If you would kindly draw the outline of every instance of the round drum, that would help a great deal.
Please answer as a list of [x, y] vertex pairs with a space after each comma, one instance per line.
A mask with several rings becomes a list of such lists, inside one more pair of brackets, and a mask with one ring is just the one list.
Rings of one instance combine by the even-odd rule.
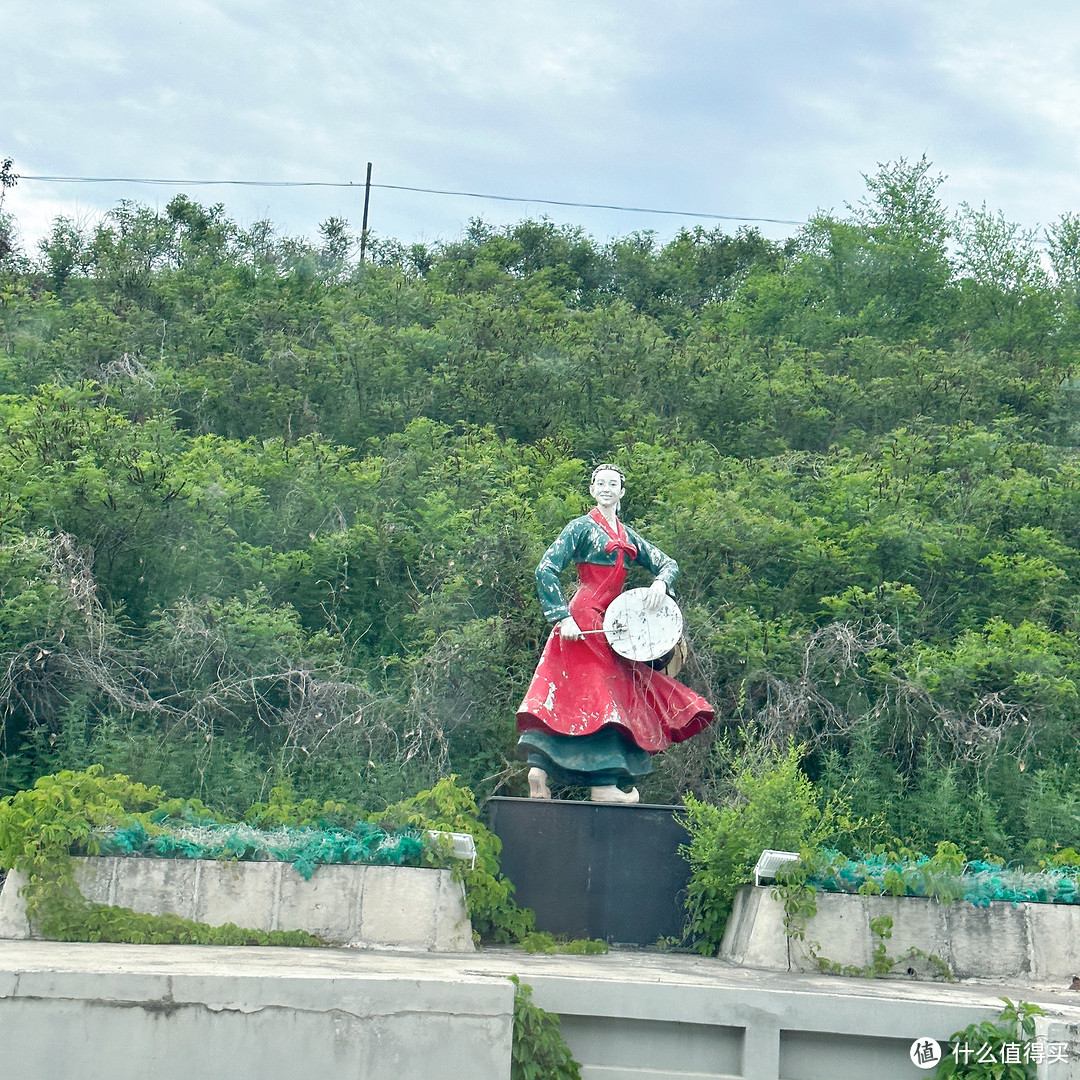
[[657, 611], [646, 611], [645, 600], [651, 590], [639, 588], [622, 593], [612, 601], [606, 610], [603, 627], [607, 640], [615, 652], [627, 659], [648, 662], [665, 656], [676, 647], [682, 635], [683, 620], [680, 609], [672, 598], [666, 596], [662, 605]]

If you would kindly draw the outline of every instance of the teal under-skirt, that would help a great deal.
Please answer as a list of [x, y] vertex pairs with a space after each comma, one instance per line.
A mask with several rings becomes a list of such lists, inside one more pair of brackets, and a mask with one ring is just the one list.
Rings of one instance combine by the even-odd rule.
[[617, 726], [608, 726], [595, 733], [581, 736], [569, 736], [537, 730], [526, 731], [519, 737], [518, 754], [525, 758], [530, 766], [544, 770], [551, 781], [564, 786], [606, 786], [637, 781], [653, 772], [651, 755], [623, 736]]

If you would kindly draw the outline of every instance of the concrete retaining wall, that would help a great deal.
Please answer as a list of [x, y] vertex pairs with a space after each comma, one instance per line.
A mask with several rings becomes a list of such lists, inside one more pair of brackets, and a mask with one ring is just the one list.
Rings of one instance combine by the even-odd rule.
[[[583, 1080], [899, 1080], [934, 1075], [913, 1065], [909, 1054], [914, 1041], [932, 1037], [945, 1047], [950, 1035], [970, 1023], [996, 1019], [1002, 1008], [999, 995], [1047, 1001], [1020, 988], [845, 978], [731, 969], [722, 962], [671, 958], [664, 969], [658, 957], [644, 969], [602, 982], [581, 980], [549, 963], [545, 971], [519, 971], [533, 987], [536, 1004], [561, 1015], [562, 1031], [582, 1067]], [[1077, 1008], [1063, 1018], [1048, 1004], [1048, 1016], [1036, 1018], [1036, 1036], [1048, 1059], [1038, 1069], [1039, 1080], [1080, 1080], [1077, 1058]]]
[[500, 948], [467, 954], [335, 949], [280, 949], [70, 944], [38, 941], [0, 942], [0, 1069], [17, 1080], [185, 1080], [215, 1076], [239, 1080], [291, 1080], [307, 1076], [337, 1080], [507, 1080], [510, 1057], [511, 972], [533, 987], [536, 1004], [561, 1016], [563, 1032], [582, 1067], [583, 1080], [902, 1080], [933, 1075], [910, 1062], [911, 1043], [933, 1037], [942, 1044], [960, 1028], [998, 1016], [1003, 996], [1040, 1003], [1048, 1014], [1037, 1019], [1036, 1033], [1048, 1059], [1038, 1066], [1038, 1080], [1080, 1080], [1077, 1059], [1080, 993], [1012, 985], [855, 979], [741, 968], [713, 958], [634, 951], [595, 956], [547, 956]]
[[[870, 919], [887, 916], [893, 919], [892, 937], [885, 942], [889, 956], [901, 956], [913, 947], [941, 959], [955, 977], [1067, 986], [1074, 975], [1080, 973], [1080, 906], [994, 902], [984, 909], [961, 900], [948, 904], [916, 897], [865, 896], [819, 892], [816, 897], [818, 913], [807, 922], [806, 941], [815, 942], [817, 954], [837, 964], [867, 969], [879, 939], [870, 930]], [[789, 941], [784, 932], [782, 901], [774, 897], [772, 887], [745, 886], [737, 895], [720, 954], [740, 965], [775, 970], [812, 971], [819, 970], [804, 942]], [[933, 974], [933, 965], [917, 959], [907, 964], [915, 975]]]
[[[290, 865], [274, 862], [229, 862], [112, 857], [76, 859], [75, 878], [86, 899], [152, 914], [170, 913], [214, 925], [233, 923], [247, 929], [276, 930], [303, 929], [331, 943], [362, 947], [442, 951], [474, 951], [462, 884], [453, 880], [451, 871], [425, 868], [354, 865], [319, 866], [307, 882]], [[0, 893], [0, 938], [34, 937], [19, 891], [26, 881], [21, 874], [11, 871]]]
[[[67, 944], [28, 941], [0, 944], [0, 1074], [20, 1080], [196, 1080], [219, 1077], [231, 1080], [506, 1080], [510, 1069], [513, 987], [507, 980], [472, 975], [446, 963], [446, 954], [373, 953], [339, 949], [281, 949]], [[394, 963], [406, 956], [415, 963], [400, 971]]]

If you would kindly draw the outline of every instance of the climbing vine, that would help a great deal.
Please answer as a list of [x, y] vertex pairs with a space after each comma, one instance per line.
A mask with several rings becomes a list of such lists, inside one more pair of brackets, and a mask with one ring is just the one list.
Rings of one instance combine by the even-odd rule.
[[573, 1057], [562, 1035], [558, 1016], [541, 1009], [532, 1002], [532, 987], [522, 983], [515, 974], [509, 979], [515, 984], [511, 1080], [581, 1080], [580, 1065]]
[[479, 812], [472, 790], [455, 782], [458, 778], [451, 776], [440, 780], [431, 788], [391, 806], [377, 818], [386, 830], [406, 824], [419, 829], [471, 833], [476, 847], [475, 866], [460, 861], [454, 868], [455, 876], [464, 882], [468, 908], [474, 931], [481, 939], [504, 943], [517, 942], [535, 930], [535, 916], [533, 912], [516, 904], [513, 884], [500, 874], [499, 863], [501, 840], [479, 820]]
[[[870, 919], [870, 930], [875, 939], [870, 965], [842, 965], [821, 954], [819, 942], [807, 940], [807, 925], [817, 912], [817, 893], [822, 884], [831, 882], [837, 872], [837, 853], [806, 853], [801, 860], [779, 867], [772, 895], [783, 903], [783, 925], [788, 942], [802, 942], [808, 956], [823, 972], [856, 977], [883, 977], [894, 973], [903, 964], [909, 974], [914, 974], [913, 961], [923, 961], [933, 977], [953, 981], [953, 976], [948, 964], [935, 954], [930, 954], [914, 946], [897, 956], [889, 954], [888, 942], [892, 935], [893, 919], [886, 915]], [[915, 893], [903, 891], [914, 886], [913, 880], [898, 872], [892, 880], [891, 896], [910, 895], [931, 896], [947, 904], [963, 895], [957, 888], [956, 875], [964, 859], [954, 844], [942, 843], [934, 856], [921, 860], [917, 877], [922, 891]], [[882, 891], [876, 881], [868, 879], [857, 890], [860, 895], [879, 895]]]

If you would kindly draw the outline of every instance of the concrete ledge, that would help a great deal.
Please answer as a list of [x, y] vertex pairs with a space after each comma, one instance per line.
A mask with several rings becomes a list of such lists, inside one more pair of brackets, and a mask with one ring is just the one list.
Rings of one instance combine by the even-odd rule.
[[468, 954], [385, 952], [345, 949], [278, 949], [74, 944], [24, 941], [0, 943], [0, 1049], [5, 1075], [24, 1080], [180, 1080], [224, 1076], [237, 1080], [294, 1080], [298, 1075], [341, 1080], [484, 1080], [509, 1076], [510, 973], [533, 987], [536, 1004], [562, 1016], [563, 1031], [588, 1080], [915, 1080], [931, 1075], [910, 1063], [911, 1042], [930, 1036], [943, 1044], [957, 1029], [998, 1016], [1001, 996], [1037, 1002], [1048, 1011], [1035, 1028], [1042, 1041], [1068, 1047], [1068, 1060], [1039, 1065], [1039, 1080], [1080, 1080], [1076, 1051], [1080, 1029], [1080, 995], [1070, 989], [969, 982], [954, 984], [860, 979], [740, 968], [714, 958], [633, 950], [598, 956], [549, 956], [499, 948]]
[[[986, 909], [961, 900], [948, 904], [916, 897], [865, 896], [819, 892], [816, 897], [818, 914], [807, 922], [806, 940], [815, 943], [817, 954], [843, 966], [869, 967], [878, 938], [870, 931], [870, 920], [888, 915], [893, 921], [892, 937], [885, 942], [890, 956], [900, 956], [914, 948], [942, 960], [955, 977], [988, 980], [1025, 980], [1036, 984], [1065, 985], [1080, 971], [1080, 907], [1071, 905], [991, 903]], [[782, 900], [774, 897], [772, 887], [745, 886], [737, 895], [719, 955], [743, 966], [784, 971], [818, 971], [805, 942], [790, 941], [784, 933]], [[914, 960], [911, 973], [924, 976], [933, 972], [926, 963]]]
[[0, 944], [0, 1033], [3, 1074], [21, 1080], [188, 1080], [220, 1076], [236, 1080], [294, 1080], [298, 1077], [373, 1080], [504, 1080], [510, 1072], [513, 988], [508, 980], [470, 974], [441, 956], [325, 949], [212, 948], [193, 946], [117, 946], [26, 941]]
[[[216, 926], [232, 922], [244, 928], [266, 930], [305, 930], [331, 943], [360, 947], [440, 951], [474, 951], [462, 884], [453, 880], [451, 871], [425, 868], [354, 865], [321, 865], [307, 882], [290, 865], [274, 862], [232, 862], [108, 857], [76, 859], [75, 879], [88, 900], [152, 914], [170, 913]], [[26, 939], [37, 935], [29, 923], [20, 891], [25, 884], [24, 876], [12, 870], [0, 892], [0, 938]]]
[[1079, 1009], [1059, 1007], [1072, 1001], [1071, 990], [1032, 992], [1028, 989], [990, 985], [917, 983], [733, 969], [722, 961], [654, 956], [628, 962], [615, 954], [596, 960], [629, 967], [604, 982], [583, 980], [555, 963], [536, 961], [530, 970], [518, 969], [521, 978], [533, 985], [535, 1003], [560, 1015], [564, 1034], [587, 1080], [898, 1080], [932, 1075], [910, 1063], [911, 1042], [928, 1035], [945, 1045], [950, 1035], [968, 1024], [997, 1018], [1003, 993], [1016, 1000], [1036, 1000], [1047, 1008], [1047, 1016], [1035, 1019], [1039, 1042], [1067, 1045], [1067, 1060], [1040, 1067], [1039, 1080], [1080, 1080], [1080, 1064], [1076, 1059]]

